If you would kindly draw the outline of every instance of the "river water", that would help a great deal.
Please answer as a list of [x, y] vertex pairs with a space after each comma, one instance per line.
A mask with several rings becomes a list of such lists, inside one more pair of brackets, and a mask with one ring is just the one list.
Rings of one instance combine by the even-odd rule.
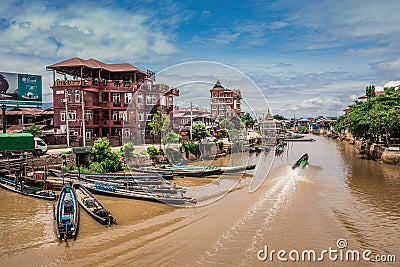
[[[381, 266], [400, 266], [400, 168], [361, 158], [349, 144], [322, 137], [313, 137], [317, 142], [305, 142], [289, 143], [281, 156], [275, 157], [269, 175], [258, 189], [249, 194], [250, 176], [233, 176], [218, 180], [217, 185], [236, 186], [234, 190], [214, 201], [205, 200], [204, 204], [193, 208], [177, 208], [162, 204], [98, 196], [118, 220], [118, 225], [103, 227], [82, 211], [80, 229], [77, 240], [61, 243], [56, 240], [53, 216], [53, 203], [22, 196], [0, 189], [0, 266], [217, 266], [374, 266], [366, 259], [384, 259], [391, 261], [396, 257], [396, 263], [381, 262]], [[251, 156], [250, 160], [259, 163], [255, 174], [268, 173], [272, 158], [261, 154]], [[309, 166], [292, 170], [291, 166], [305, 151], [310, 155]], [[346, 253], [351, 250], [359, 252], [360, 259], [346, 261]], [[226, 158], [219, 158], [215, 165], [223, 164]], [[282, 250], [280, 259], [274, 251]], [[317, 254], [313, 259], [311, 250]], [[190, 183], [189, 178], [181, 180]]]

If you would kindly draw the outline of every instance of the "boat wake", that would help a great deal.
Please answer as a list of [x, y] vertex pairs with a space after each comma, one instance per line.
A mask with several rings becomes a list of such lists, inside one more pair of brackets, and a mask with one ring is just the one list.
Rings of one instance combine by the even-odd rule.
[[[306, 178], [292, 171], [290, 167], [285, 167], [279, 175], [268, 182], [271, 186], [258, 199], [254, 204], [250, 206], [245, 214], [240, 218], [233, 222], [230, 228], [221, 234], [214, 244], [210, 248], [205, 255], [201, 256], [196, 265], [213, 264], [220, 262], [228, 262], [235, 265], [249, 265], [249, 261], [254, 260], [254, 256], [260, 246], [259, 241], [264, 238], [271, 222], [275, 217], [293, 197], [296, 187], [296, 182], [308, 180]], [[243, 244], [247, 244], [248, 248], [243, 251]], [[253, 232], [253, 236], [248, 234]]]

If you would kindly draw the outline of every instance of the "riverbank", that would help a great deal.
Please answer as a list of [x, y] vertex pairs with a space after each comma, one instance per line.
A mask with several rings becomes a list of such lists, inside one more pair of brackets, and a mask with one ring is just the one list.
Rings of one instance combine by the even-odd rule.
[[382, 144], [375, 144], [367, 145], [366, 141], [357, 139], [350, 133], [340, 134], [338, 139], [341, 141], [344, 141], [355, 146], [355, 147], [359, 153], [365, 155], [370, 158], [384, 163], [389, 164], [400, 165], [400, 146], [386, 147]]

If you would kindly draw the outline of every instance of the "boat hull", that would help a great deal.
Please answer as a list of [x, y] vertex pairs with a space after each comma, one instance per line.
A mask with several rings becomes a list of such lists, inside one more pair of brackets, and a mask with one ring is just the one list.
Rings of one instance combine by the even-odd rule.
[[116, 223], [116, 220], [100, 201], [92, 195], [88, 189], [82, 184], [77, 183], [72, 186], [74, 186], [78, 201], [80, 205], [85, 211], [89, 213], [90, 216], [100, 223], [104, 225], [111, 225], [112, 223]]
[[58, 199], [56, 211], [56, 229], [59, 240], [66, 240], [77, 237], [79, 226], [79, 208], [76, 194], [71, 184], [66, 183], [62, 189]]

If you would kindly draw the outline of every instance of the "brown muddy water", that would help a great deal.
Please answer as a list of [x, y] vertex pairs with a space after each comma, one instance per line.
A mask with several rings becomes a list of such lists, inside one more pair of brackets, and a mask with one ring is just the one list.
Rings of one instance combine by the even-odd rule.
[[[76, 241], [58, 242], [55, 235], [52, 202], [34, 199], [0, 189], [0, 266], [376, 266], [367, 259], [393, 261], [395, 256], [397, 262], [381, 262], [378, 266], [400, 266], [400, 168], [361, 158], [350, 145], [322, 137], [314, 137], [317, 142], [289, 143], [285, 152], [274, 159], [270, 173], [257, 189], [258, 184], [269, 170], [273, 158], [263, 153], [246, 158], [242, 155], [217, 159], [214, 165], [237, 164], [244, 161], [257, 162], [258, 166], [255, 172], [256, 179], [252, 183], [250, 175], [231, 175], [209, 178], [177, 178], [177, 184], [190, 186], [188, 193], [199, 199], [199, 206], [188, 208], [178, 208], [159, 203], [153, 203], [135, 200], [98, 196], [118, 220], [118, 224], [107, 228], [99, 224], [82, 210], [79, 234]], [[305, 151], [310, 155], [310, 165], [292, 171], [291, 166]], [[359, 252], [360, 259], [346, 261], [346, 252]], [[282, 251], [279, 259], [276, 251], [270, 258], [272, 250]], [[370, 254], [363, 258], [363, 253], [369, 250]], [[311, 250], [315, 251], [316, 257], [312, 257]]]

